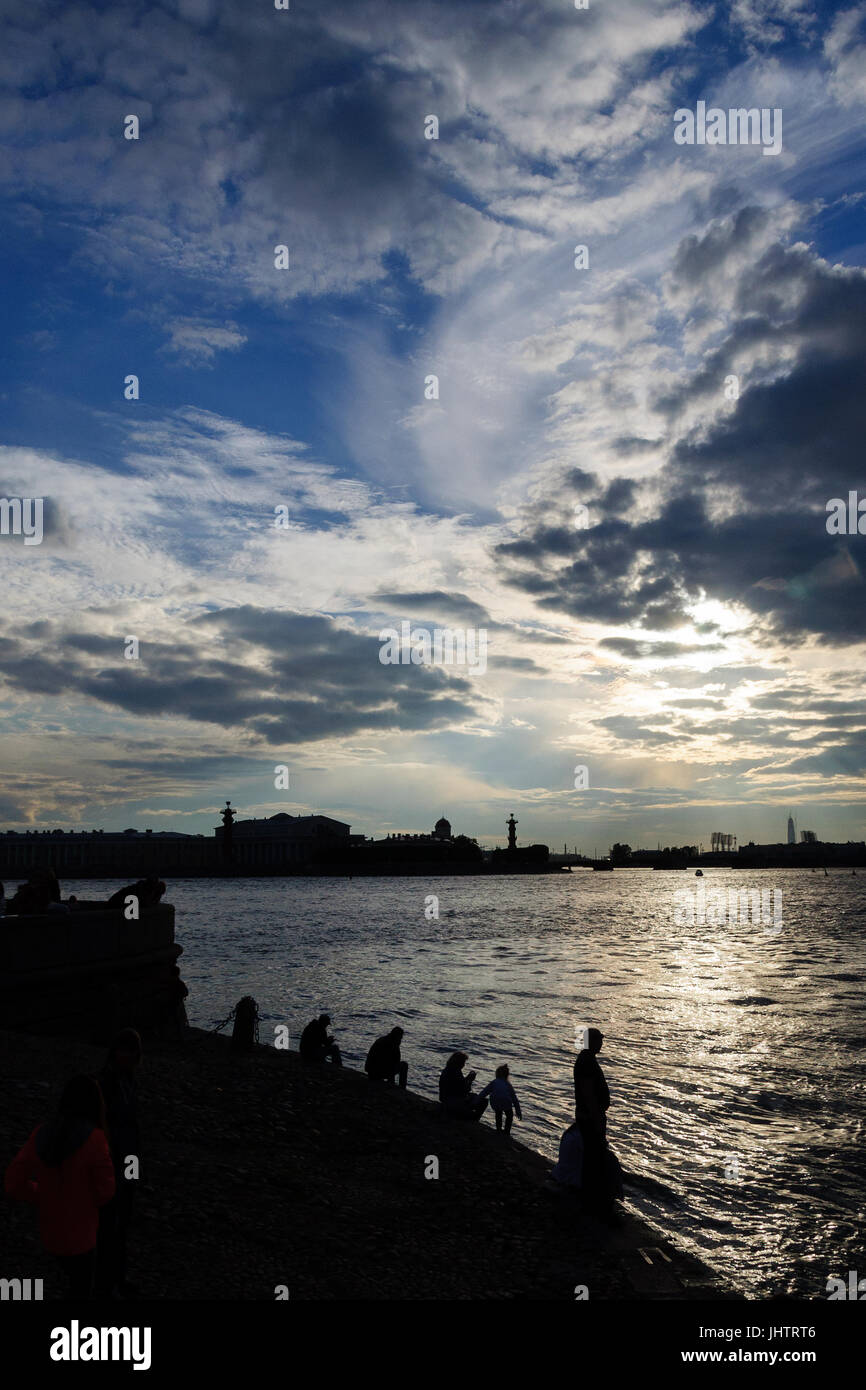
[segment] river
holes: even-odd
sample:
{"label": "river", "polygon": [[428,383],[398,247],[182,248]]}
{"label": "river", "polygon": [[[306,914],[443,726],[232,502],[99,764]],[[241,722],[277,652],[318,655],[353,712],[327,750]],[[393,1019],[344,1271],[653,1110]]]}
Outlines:
{"label": "river", "polygon": [[[621,870],[610,873],[454,878],[172,880],[166,898],[175,904],[190,1022],[211,1028],[248,992],[259,1001],[262,1041],[273,1041],[275,1025],[288,1025],[294,1042],[310,1017],[327,1010],[346,1064],[361,1067],[370,1041],[396,1023],[403,1027],[410,1088],[434,1097],[439,1070],[452,1049],[465,1050],[483,1085],[502,1061],[508,1062],[525,1117],[514,1135],[551,1157],[571,1113],[575,1036],[585,1026],[599,1026],[606,1037],[601,1059],[612,1094],[608,1139],[633,1179],[626,1192],[631,1204],[750,1296],[825,1297],[828,1276],[866,1271],[863,1238],[866,1210],[864,1061],[866,1057],[866,873],[710,870],[698,881],[688,872]],[[775,890],[776,915],[765,924],[706,911],[710,926],[681,909],[702,886],[709,904],[718,888]],[[105,897],[116,884],[76,884],[79,897]]]}

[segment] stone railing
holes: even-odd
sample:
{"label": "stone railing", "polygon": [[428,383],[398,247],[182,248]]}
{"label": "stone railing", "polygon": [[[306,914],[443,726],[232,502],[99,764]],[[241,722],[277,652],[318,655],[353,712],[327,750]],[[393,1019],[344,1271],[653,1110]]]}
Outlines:
{"label": "stone railing", "polygon": [[71,912],[32,916],[0,917],[0,1028],[43,1034],[74,1036],[95,1042],[106,1042],[120,1027],[131,1026],[150,1036],[175,1036],[187,1026],[183,1001],[187,994],[176,963],[183,949],[174,940],[174,907],[166,903],[143,910],[139,921],[127,920],[122,910],[82,902]]}

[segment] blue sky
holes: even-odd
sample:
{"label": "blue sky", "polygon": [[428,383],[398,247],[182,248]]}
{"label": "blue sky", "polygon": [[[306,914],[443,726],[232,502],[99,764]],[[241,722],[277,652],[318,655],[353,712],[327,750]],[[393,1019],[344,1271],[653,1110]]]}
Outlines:
{"label": "blue sky", "polygon": [[[0,639],[4,824],[209,829],[226,795],[247,812],[324,810],[369,833],[427,829],[444,810],[458,829],[500,843],[512,809],[528,839],[594,845],[704,840],[717,828],[760,840],[782,838],[789,805],[825,839],[864,838],[863,537],[826,534],[826,501],[866,485],[863,470],[866,25],[855,7],[747,0],[724,6],[617,0],[576,11],[561,0],[504,3],[302,4],[287,12],[200,0],[171,3],[7,7],[0,50],[3,344],[0,348],[0,495],[45,498],[47,534],[39,547],[0,537],[6,603]],[[403,621],[488,631],[486,671],[381,665],[378,632]],[[675,145],[674,112],[697,105],[781,109],[784,147]],[[274,790],[274,765],[290,765],[290,791]],[[127,374],[140,377],[140,400],[123,400]],[[139,116],[140,139],[122,137],[127,114]],[[289,246],[289,270],[274,269],[275,245]],[[140,660],[123,658],[128,634],[140,638]],[[589,787],[574,788],[575,764],[589,767]],[[439,140],[423,137],[428,114],[439,117]],[[289,529],[272,524],[279,504],[289,506]],[[424,398],[429,374],[439,377],[439,400]],[[575,269],[575,246],[588,246],[589,267]]]}

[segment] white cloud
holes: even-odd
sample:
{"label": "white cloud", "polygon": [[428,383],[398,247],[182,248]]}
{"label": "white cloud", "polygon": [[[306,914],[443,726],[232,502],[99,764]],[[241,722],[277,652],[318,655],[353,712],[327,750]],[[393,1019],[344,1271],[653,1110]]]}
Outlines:
{"label": "white cloud", "polygon": [[220,324],[197,318],[177,318],[165,325],[169,335],[167,350],[196,365],[211,364],[220,352],[239,350],[247,341],[246,335],[232,322]]}

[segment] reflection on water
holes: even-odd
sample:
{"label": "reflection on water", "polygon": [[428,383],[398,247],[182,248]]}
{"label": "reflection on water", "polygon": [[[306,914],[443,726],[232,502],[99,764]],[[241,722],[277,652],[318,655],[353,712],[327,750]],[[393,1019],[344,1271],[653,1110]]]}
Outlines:
{"label": "reflection on water", "polygon": [[[398,1021],[404,1029],[411,1088],[433,1096],[445,1054],[463,1047],[482,1084],[507,1060],[525,1115],[514,1134],[550,1156],[571,1116],[575,1030],[597,1024],[606,1035],[602,1060],[613,1096],[608,1133],[625,1169],[636,1176],[627,1193],[634,1205],[753,1296],[825,1297],[828,1276],[866,1267],[864,1250],[864,1118],[866,875],[708,871],[703,882],[782,891],[783,928],[750,925],[684,926],[675,923],[674,894],[694,885],[687,873],[638,870],[524,878],[175,881],[166,896],[175,903],[191,1023],[213,1027],[243,993],[259,1001],[264,1042],[285,1022],[295,1038],[312,1015],[327,1008],[347,1065],[361,1066],[371,1039]],[[439,896],[439,920],[425,919],[425,896]]]}

